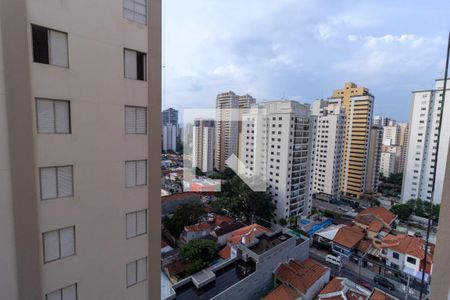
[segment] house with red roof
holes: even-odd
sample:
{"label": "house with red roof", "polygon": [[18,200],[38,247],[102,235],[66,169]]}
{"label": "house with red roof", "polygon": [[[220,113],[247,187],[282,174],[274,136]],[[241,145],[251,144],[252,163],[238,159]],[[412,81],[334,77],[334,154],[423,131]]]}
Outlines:
{"label": "house with red roof", "polygon": [[398,299],[376,288],[372,290],[367,289],[367,288],[355,283],[347,278],[341,277],[336,277],[331,280],[319,294],[317,298],[319,300],[385,300],[398,300]]}
{"label": "house with red roof", "polygon": [[218,215],[210,217],[206,220],[193,225],[185,226],[180,236],[181,240],[186,243],[194,239],[204,238],[209,235],[212,231],[221,227],[235,222],[233,218],[227,216]]}
{"label": "house with red roof", "polygon": [[389,232],[397,217],[394,213],[383,207],[370,207],[360,212],[354,219],[354,223],[365,230],[366,230],[366,238],[373,240],[378,238],[378,236],[382,231]]}
{"label": "house with red roof", "polygon": [[328,282],[330,278],[330,269],[312,259],[308,258],[302,262],[295,260],[291,260],[285,263],[281,263],[275,271],[274,274],[276,287],[267,294],[262,300],[293,300],[297,299],[312,300]]}
{"label": "house with red roof", "polygon": [[351,226],[344,226],[338,229],[338,230],[332,241],[332,245],[331,249],[334,254],[335,255],[345,259],[349,259],[356,253],[358,246],[365,236],[364,229],[358,226],[355,225]]}

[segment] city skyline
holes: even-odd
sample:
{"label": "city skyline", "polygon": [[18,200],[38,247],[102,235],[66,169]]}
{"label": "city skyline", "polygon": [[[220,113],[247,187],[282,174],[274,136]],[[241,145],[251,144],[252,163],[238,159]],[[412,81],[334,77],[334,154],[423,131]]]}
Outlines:
{"label": "city skyline", "polygon": [[[166,5],[165,42],[165,97],[163,107],[189,108],[200,107],[214,107],[216,94],[232,90],[239,94],[250,93],[258,102],[284,98],[310,104],[318,98],[326,98],[331,91],[340,87],[343,82],[353,81],[358,85],[369,87],[375,98],[374,114],[388,116],[401,122],[408,119],[412,90],[428,88],[433,83],[433,79],[443,77],[442,70],[446,36],[445,27],[450,4],[444,1],[432,6],[425,3],[410,5],[410,2],[358,3],[354,1],[340,1],[331,3],[322,1],[287,1],[259,6],[258,1],[217,3],[206,3],[195,1],[183,4],[168,1]],[[433,18],[433,24],[416,22],[417,18]],[[225,11],[233,11],[233,22],[229,22],[229,18]],[[195,19],[182,18],[184,14],[195,15]],[[173,33],[182,31],[182,36]],[[358,68],[365,64],[364,71]]]}

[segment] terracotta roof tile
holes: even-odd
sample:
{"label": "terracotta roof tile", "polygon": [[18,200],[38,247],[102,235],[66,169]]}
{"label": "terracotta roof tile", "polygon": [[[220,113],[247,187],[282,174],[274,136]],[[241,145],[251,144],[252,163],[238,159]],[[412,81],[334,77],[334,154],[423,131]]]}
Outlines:
{"label": "terracotta roof tile", "polygon": [[265,227],[258,224],[252,224],[250,225],[233,231],[228,239],[228,242],[235,245],[242,241],[245,244],[250,244],[257,235],[264,232],[270,233],[272,231]]}
{"label": "terracotta roof tile", "polygon": [[358,214],[355,218],[355,222],[356,221],[365,215],[372,215],[378,218],[384,222],[388,224],[390,224],[396,219],[396,215],[387,209],[383,207],[372,207],[365,209]]}
{"label": "terracotta roof tile", "polygon": [[378,233],[379,232],[380,232],[383,227],[383,223],[382,222],[378,220],[376,220],[372,221],[369,225],[368,230],[374,232]]}
{"label": "terracotta roof tile", "polygon": [[231,247],[227,245],[218,252],[218,255],[222,258],[226,260],[226,259],[230,258],[231,254]]}
{"label": "terracotta roof tile", "polygon": [[365,235],[362,228],[361,228],[357,226],[345,226],[341,228],[340,228],[335,236],[333,240],[333,242],[337,243],[350,249],[354,248],[364,237]]}
{"label": "terracotta roof tile", "polygon": [[293,300],[298,299],[301,295],[293,289],[283,284],[281,284],[264,297],[262,300]]}

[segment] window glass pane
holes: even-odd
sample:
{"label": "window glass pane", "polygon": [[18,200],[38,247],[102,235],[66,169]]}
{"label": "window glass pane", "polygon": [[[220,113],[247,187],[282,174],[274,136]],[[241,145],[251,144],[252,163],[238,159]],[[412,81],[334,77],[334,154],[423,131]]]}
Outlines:
{"label": "window glass pane", "polygon": [[139,4],[138,4],[136,0],[135,7],[135,12],[139,14],[144,15],[146,14],[146,9],[145,5]]}
{"label": "window glass pane", "polygon": [[47,232],[43,234],[44,242],[44,261],[47,262],[58,259],[60,258],[59,253],[59,235],[57,230],[53,231]]}
{"label": "window glass pane", "polygon": [[75,253],[75,238],[74,227],[71,227],[67,228],[61,229],[60,233],[61,247],[61,257],[64,257],[72,255]]}
{"label": "window glass pane", "polygon": [[55,198],[57,197],[56,178],[56,168],[41,168],[40,171],[40,177],[41,195],[41,199],[48,199]]}
{"label": "window glass pane", "polygon": [[146,69],[145,54],[141,53],[137,53],[136,56],[137,62],[136,60],[137,68],[136,70],[137,74],[137,79],[140,80],[146,80],[145,76],[147,75],[145,73]]}
{"label": "window glass pane", "polygon": [[137,66],[136,64],[137,60],[136,56],[136,52],[131,50],[125,49],[124,52],[124,61],[125,77],[131,79],[137,79]]}
{"label": "window glass pane", "polygon": [[137,211],[137,230],[136,234],[142,234],[146,233],[147,229],[146,231],[147,221],[146,222],[147,214],[147,210]]}
{"label": "window glass pane", "polygon": [[137,108],[136,111],[136,133],[138,133],[142,134],[146,133],[146,128],[147,124],[146,119],[146,108]]}
{"label": "window glass pane", "polygon": [[140,160],[142,161],[137,161],[136,171],[137,175],[136,181],[136,185],[145,185],[146,183],[146,161],[144,160]]}
{"label": "window glass pane", "polygon": [[56,132],[59,133],[69,133],[70,131],[70,125],[69,106],[69,102],[67,101],[54,101],[55,107],[55,124]]}
{"label": "window glass pane", "polygon": [[125,121],[126,133],[132,134],[136,133],[136,108],[127,106],[125,108]]}
{"label": "window glass pane", "polygon": [[134,161],[128,161],[130,162],[126,162],[126,186],[129,187],[136,186],[136,162]]}
{"label": "window glass pane", "polygon": [[78,300],[76,299],[77,297],[76,284],[70,286],[65,288],[62,290],[63,300]]}
{"label": "window glass pane", "polygon": [[124,18],[132,21],[134,20],[134,12],[131,10],[124,8],[123,14]]}
{"label": "window glass pane", "polygon": [[136,22],[137,22],[141,24],[145,24],[147,23],[147,19],[145,15],[137,14],[135,14],[134,18]]}
{"label": "window glass pane", "polygon": [[139,282],[147,279],[147,259],[145,258],[142,259],[138,260],[137,265],[137,282]]}
{"label": "window glass pane", "polygon": [[132,0],[124,0],[123,5],[125,6],[123,7],[132,11],[134,10],[134,1]]}
{"label": "window glass pane", "polygon": [[34,62],[43,63],[48,64],[49,62],[48,39],[48,36],[47,29],[43,27],[35,25],[32,25],[32,29],[33,51],[33,56]]}
{"label": "window glass pane", "polygon": [[127,286],[130,286],[136,283],[137,280],[136,275],[136,261],[127,264]]}
{"label": "window glass pane", "polygon": [[72,167],[70,166],[66,166],[68,167],[59,167],[57,168],[58,180],[58,197],[68,197],[73,195],[73,184],[72,171]]}
{"label": "window glass pane", "polygon": [[126,215],[126,219],[127,233],[126,235],[128,239],[129,238],[136,236],[136,213],[130,213]]}
{"label": "window glass pane", "polygon": [[134,0],[135,3],[138,4],[145,6],[146,6],[146,0]]}
{"label": "window glass pane", "polygon": [[37,101],[37,120],[38,132],[41,133],[54,133],[55,130],[54,125],[55,120],[54,119],[53,101],[49,100],[39,99]]}
{"label": "window glass pane", "polygon": [[68,59],[67,38],[67,34],[57,31],[49,30],[50,40],[49,46],[50,50],[50,64],[53,65],[65,67],[68,67]]}
{"label": "window glass pane", "polygon": [[56,290],[58,291],[55,291],[46,295],[46,300],[62,300],[62,294],[61,290]]}

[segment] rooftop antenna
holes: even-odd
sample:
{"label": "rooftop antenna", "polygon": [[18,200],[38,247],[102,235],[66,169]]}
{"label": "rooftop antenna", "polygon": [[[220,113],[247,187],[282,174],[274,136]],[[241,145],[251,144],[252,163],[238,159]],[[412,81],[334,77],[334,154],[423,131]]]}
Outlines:
{"label": "rooftop antenna", "polygon": [[432,178],[432,186],[430,204],[430,209],[428,217],[427,232],[426,237],[425,248],[424,261],[421,282],[419,299],[422,300],[423,298],[423,293],[425,278],[427,263],[427,259],[429,244],[430,231],[432,224],[432,218],[431,214],[433,206],[435,187],[436,173],[438,160],[440,137],[444,109],[446,94],[449,63],[450,49],[450,31],[449,29],[448,43],[444,76],[444,80],[442,97],[442,101],[441,112],[439,117],[438,134],[438,138],[436,144],[436,158],[434,162],[434,170]]}

